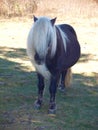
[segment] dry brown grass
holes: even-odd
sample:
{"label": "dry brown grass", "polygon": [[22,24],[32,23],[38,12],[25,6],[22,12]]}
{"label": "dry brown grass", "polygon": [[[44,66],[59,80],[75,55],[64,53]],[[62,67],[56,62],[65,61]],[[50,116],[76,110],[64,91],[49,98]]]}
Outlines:
{"label": "dry brown grass", "polygon": [[6,17],[10,17],[23,16],[27,16],[28,14],[28,16],[32,13],[37,9],[37,0],[36,1],[34,0],[28,0],[30,1],[26,0],[0,0],[0,16]]}
{"label": "dry brown grass", "polygon": [[93,0],[57,0],[59,1],[55,0],[40,0],[39,4],[38,5],[38,9],[37,11],[39,15],[46,15],[46,17],[48,13],[49,16],[54,16],[55,13],[55,16],[60,17],[60,21],[61,20],[61,16],[64,21],[65,17],[93,17],[98,16],[98,4]]}
{"label": "dry brown grass", "polygon": [[61,21],[61,16],[63,21],[65,17],[93,17],[98,16],[98,10],[97,12],[98,6],[98,1],[96,0],[57,0],[28,0],[0,0],[0,16],[16,17],[17,16],[31,16],[36,10],[36,14],[41,15],[55,16],[59,17]]}

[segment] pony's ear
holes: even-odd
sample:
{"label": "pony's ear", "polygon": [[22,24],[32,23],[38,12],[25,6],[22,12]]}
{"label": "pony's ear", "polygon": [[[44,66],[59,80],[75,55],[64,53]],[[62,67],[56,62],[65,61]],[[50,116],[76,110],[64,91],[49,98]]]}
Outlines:
{"label": "pony's ear", "polygon": [[51,24],[54,25],[57,18],[53,18],[55,19],[51,19]]}
{"label": "pony's ear", "polygon": [[33,16],[34,20],[35,23],[38,19],[37,17]]}

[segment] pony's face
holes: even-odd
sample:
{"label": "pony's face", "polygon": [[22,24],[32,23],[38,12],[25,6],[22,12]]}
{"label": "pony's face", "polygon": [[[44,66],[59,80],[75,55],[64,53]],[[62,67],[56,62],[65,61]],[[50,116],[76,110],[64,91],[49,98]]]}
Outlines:
{"label": "pony's face", "polygon": [[31,40],[32,44],[31,42],[33,48],[34,54],[34,58],[36,63],[39,64],[43,64],[45,61],[47,55],[50,51],[50,56],[51,54],[52,58],[55,53],[56,49],[56,32],[54,24],[55,24],[56,18],[52,19],[50,19],[46,17],[42,17],[38,18],[34,16],[34,23],[32,28],[31,29],[31,38],[32,42]]}

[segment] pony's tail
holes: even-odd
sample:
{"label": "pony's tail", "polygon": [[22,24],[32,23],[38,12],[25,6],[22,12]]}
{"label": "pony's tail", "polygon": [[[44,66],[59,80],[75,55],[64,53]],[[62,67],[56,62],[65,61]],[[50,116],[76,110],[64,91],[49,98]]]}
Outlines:
{"label": "pony's tail", "polygon": [[72,71],[70,67],[67,71],[67,73],[65,77],[65,85],[67,88],[71,86],[72,82]]}

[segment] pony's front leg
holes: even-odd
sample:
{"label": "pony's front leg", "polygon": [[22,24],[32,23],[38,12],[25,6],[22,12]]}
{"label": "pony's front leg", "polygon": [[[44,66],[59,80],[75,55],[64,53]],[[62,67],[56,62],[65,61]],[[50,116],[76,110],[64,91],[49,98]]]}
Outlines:
{"label": "pony's front leg", "polygon": [[49,85],[50,98],[49,110],[48,113],[51,114],[55,114],[56,110],[56,104],[55,99],[57,88],[58,78],[56,77],[51,77],[50,86]]}
{"label": "pony's front leg", "polygon": [[34,105],[36,109],[40,109],[42,105],[43,98],[44,84],[44,79],[42,75],[38,73],[37,75],[38,77],[38,99],[36,100]]}

